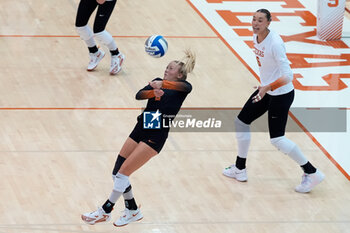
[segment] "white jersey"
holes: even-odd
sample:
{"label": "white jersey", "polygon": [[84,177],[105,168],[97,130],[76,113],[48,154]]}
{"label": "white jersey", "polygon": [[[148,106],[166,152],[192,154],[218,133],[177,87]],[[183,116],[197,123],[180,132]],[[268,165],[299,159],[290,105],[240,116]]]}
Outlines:
{"label": "white jersey", "polygon": [[271,95],[279,95],[287,93],[294,89],[292,82],[293,78],[293,74],[288,61],[285,48],[283,41],[279,35],[271,29],[266,38],[262,42],[258,43],[256,34],[253,35],[254,48],[254,52],[256,56],[259,68],[261,85],[265,86],[272,83],[284,75],[290,81],[287,84],[267,93]]}

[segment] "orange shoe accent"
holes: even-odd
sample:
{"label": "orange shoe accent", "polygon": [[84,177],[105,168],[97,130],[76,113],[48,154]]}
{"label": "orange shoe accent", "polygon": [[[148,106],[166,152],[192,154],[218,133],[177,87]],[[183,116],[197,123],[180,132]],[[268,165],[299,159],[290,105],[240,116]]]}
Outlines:
{"label": "orange shoe accent", "polygon": [[[95,223],[104,222],[108,219],[108,215],[103,215],[103,218],[100,219],[95,222]],[[97,215],[96,217],[98,217]]]}

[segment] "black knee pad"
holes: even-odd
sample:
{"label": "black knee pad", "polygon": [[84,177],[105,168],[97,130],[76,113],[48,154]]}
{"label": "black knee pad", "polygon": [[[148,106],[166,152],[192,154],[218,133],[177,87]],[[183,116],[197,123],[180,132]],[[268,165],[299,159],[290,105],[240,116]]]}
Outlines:
{"label": "black knee pad", "polygon": [[125,158],[120,155],[118,155],[117,160],[116,160],[114,168],[112,174],[115,175],[117,174],[120,169],[120,168],[126,159],[127,158]]}

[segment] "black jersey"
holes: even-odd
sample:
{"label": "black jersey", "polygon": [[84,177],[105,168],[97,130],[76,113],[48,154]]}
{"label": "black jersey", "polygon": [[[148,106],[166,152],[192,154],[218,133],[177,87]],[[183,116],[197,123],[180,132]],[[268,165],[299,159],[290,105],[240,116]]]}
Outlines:
{"label": "black jersey", "polygon": [[[153,89],[150,85],[147,85],[136,94],[136,99],[140,100],[143,99],[148,99],[146,107],[143,111],[155,111],[159,110],[160,114],[161,112],[164,117],[166,115],[169,119],[174,119],[176,115],[179,111],[181,107],[183,102],[192,89],[192,85],[188,82],[183,80],[179,81],[170,81],[164,80],[160,78],[156,78],[151,81],[163,81],[162,89],[165,93],[158,99],[155,97]],[[142,120],[142,113],[138,118],[138,120]]]}

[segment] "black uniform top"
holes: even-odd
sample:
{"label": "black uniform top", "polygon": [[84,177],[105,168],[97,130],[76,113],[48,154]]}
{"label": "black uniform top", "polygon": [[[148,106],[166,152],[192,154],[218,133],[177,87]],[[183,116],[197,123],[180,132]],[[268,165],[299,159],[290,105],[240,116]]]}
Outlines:
{"label": "black uniform top", "polygon": [[[181,107],[183,102],[188,94],[192,91],[192,85],[188,82],[183,80],[179,81],[172,81],[164,80],[160,78],[156,78],[151,81],[163,81],[162,89],[165,93],[159,98],[155,97],[153,88],[149,84],[142,89],[136,94],[136,100],[148,99],[147,105],[144,111],[155,111],[160,110],[158,111],[164,115],[172,120],[176,115],[179,111]],[[143,112],[138,118],[138,120],[142,120]]]}

